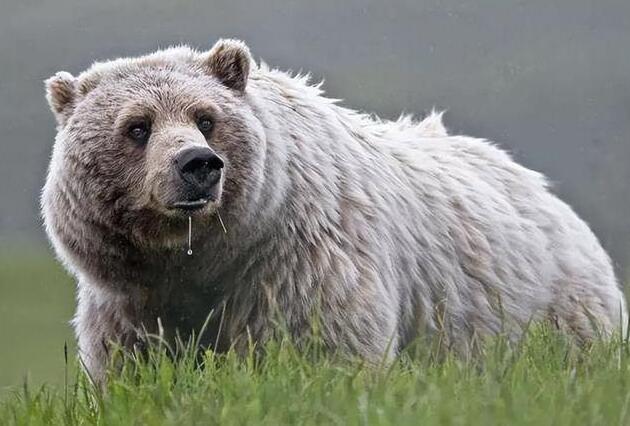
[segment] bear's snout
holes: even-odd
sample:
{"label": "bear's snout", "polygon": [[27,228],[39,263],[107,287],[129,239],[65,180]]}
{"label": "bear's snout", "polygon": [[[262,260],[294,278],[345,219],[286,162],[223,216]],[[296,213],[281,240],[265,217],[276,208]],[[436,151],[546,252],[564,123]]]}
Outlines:
{"label": "bear's snout", "polygon": [[184,193],[181,202],[188,203],[198,201],[214,201],[217,197],[219,190],[218,185],[221,179],[222,170],[224,166],[224,162],[212,149],[205,147],[196,147],[184,150],[177,154],[174,160],[174,165],[184,185]]}

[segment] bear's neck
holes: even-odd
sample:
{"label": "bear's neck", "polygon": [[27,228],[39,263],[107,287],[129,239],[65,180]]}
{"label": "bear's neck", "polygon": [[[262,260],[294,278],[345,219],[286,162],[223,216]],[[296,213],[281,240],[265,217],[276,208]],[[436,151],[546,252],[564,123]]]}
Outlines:
{"label": "bear's neck", "polygon": [[252,109],[266,131],[266,165],[264,183],[261,187],[262,194],[257,197],[259,205],[253,207],[261,213],[248,232],[263,229],[272,230],[263,237],[275,236],[300,241],[299,233],[317,234],[331,227],[342,229],[343,214],[353,205],[347,200],[359,200],[365,197],[365,184],[369,185],[371,180],[377,181],[387,174],[398,173],[394,161],[388,161],[387,145],[374,143],[375,137],[371,129],[374,122],[369,118],[336,105],[334,100],[323,97],[318,86],[308,86],[303,79],[292,78],[283,73],[267,72],[263,70],[258,77],[253,79],[249,98]]}

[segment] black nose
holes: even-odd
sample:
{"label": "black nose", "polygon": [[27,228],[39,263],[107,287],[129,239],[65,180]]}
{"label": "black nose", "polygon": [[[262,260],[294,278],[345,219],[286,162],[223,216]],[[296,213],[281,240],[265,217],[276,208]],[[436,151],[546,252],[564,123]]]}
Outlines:
{"label": "black nose", "polygon": [[175,159],[175,164],[182,178],[186,181],[199,187],[208,187],[217,183],[220,178],[221,170],[224,166],[223,160],[210,149],[201,147],[187,149],[179,153]]}

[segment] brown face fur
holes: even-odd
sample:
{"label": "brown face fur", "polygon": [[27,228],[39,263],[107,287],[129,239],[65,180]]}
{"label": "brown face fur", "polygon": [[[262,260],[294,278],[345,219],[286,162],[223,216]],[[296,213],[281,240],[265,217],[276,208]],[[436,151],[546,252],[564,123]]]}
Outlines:
{"label": "brown face fur", "polygon": [[[48,183],[43,197],[65,199],[71,212],[66,219],[81,221],[83,215],[111,233],[129,237],[135,244],[157,247],[181,244],[187,237],[188,215],[196,220],[210,222],[217,211],[227,213],[246,201],[249,193],[262,179],[261,160],[264,156],[264,138],[262,128],[244,99],[249,67],[249,54],[244,46],[227,42],[228,46],[216,46],[207,54],[191,53],[187,61],[166,56],[160,58],[146,57],[119,63],[102,64],[76,79],[65,72],[48,80],[48,99],[60,125],[52,167],[59,167],[57,182]],[[225,163],[212,200],[204,207],[192,212],[173,207],[173,203],[186,199],[186,185],[176,167],[175,160],[183,151],[199,147],[211,148]],[[129,131],[139,123],[147,128],[147,138],[137,141]],[[199,129],[200,120],[209,120],[212,124],[210,132]]]}

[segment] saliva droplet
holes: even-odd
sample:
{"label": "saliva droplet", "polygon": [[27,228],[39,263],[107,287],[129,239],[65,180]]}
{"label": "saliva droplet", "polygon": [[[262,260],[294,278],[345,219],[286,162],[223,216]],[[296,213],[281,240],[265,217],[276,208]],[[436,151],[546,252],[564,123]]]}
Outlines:
{"label": "saliva droplet", "polygon": [[192,218],[190,215],[188,218],[188,248],[187,253],[190,257],[193,254],[192,247],[191,248],[192,242]]}

